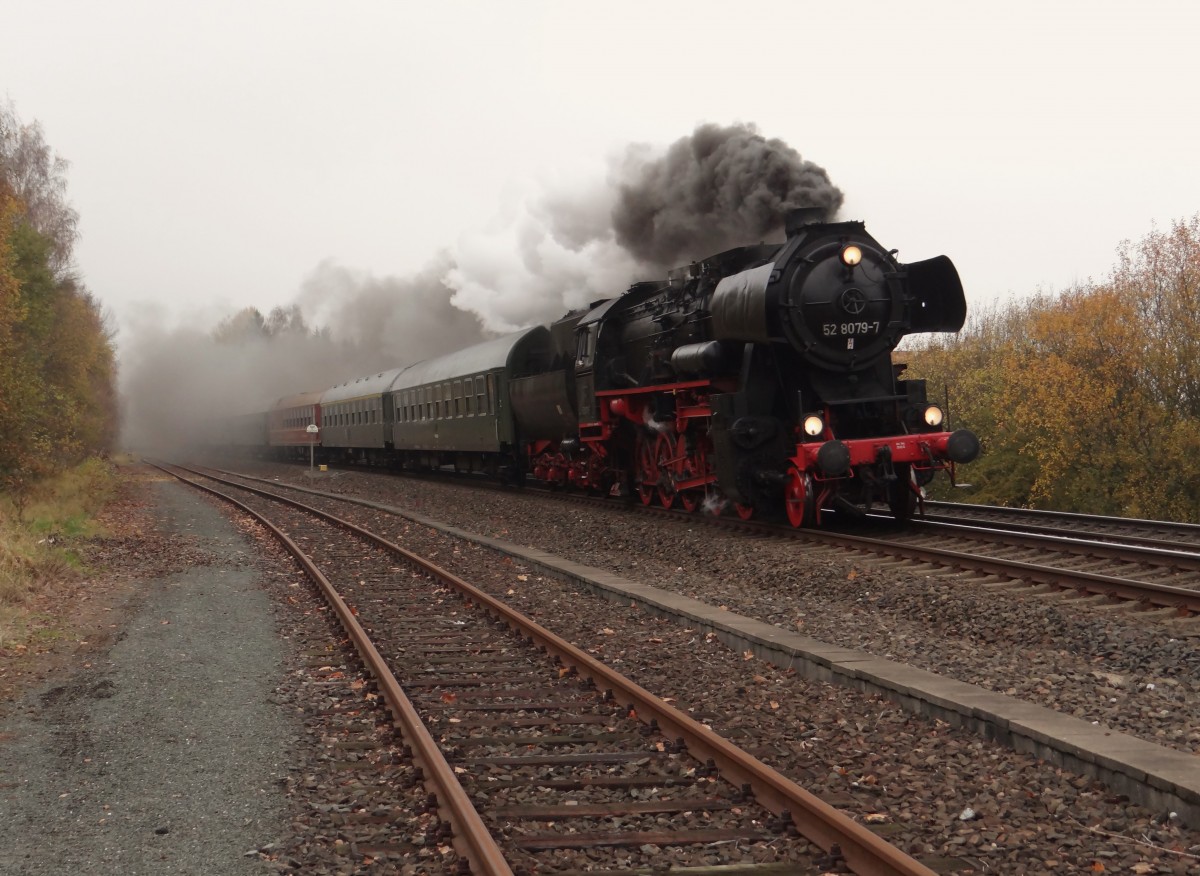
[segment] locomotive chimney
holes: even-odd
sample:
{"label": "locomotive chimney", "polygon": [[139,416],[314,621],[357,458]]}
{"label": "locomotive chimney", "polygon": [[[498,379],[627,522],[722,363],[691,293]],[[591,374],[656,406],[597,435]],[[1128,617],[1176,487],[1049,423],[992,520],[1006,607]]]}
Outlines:
{"label": "locomotive chimney", "polygon": [[802,207],[791,210],[787,213],[785,221],[785,232],[789,238],[795,235],[803,226],[820,223],[825,216],[826,208],[820,207]]}

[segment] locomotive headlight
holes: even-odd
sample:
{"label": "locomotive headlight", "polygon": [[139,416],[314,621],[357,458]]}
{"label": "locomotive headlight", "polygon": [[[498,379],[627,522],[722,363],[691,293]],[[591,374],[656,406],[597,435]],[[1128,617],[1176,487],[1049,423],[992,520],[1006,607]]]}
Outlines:
{"label": "locomotive headlight", "polygon": [[862,250],[856,245],[851,244],[845,246],[841,251],[840,256],[841,260],[846,266],[853,267],[859,264],[862,260]]}
{"label": "locomotive headlight", "polygon": [[824,432],[824,423],[822,418],[818,415],[809,415],[804,419],[803,426],[805,434],[811,437],[816,437],[820,435]]}
{"label": "locomotive headlight", "polygon": [[937,405],[928,405],[924,411],[924,420],[927,425],[931,427],[938,427],[943,423],[944,417],[943,411]]}

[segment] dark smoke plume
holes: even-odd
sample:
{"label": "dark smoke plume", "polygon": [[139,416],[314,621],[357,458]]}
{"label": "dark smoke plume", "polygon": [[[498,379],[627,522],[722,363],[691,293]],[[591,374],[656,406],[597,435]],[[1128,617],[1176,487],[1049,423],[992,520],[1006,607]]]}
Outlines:
{"label": "dark smoke plume", "polygon": [[706,123],[672,145],[663,157],[646,162],[630,151],[612,218],[618,242],[642,262],[670,267],[734,247],[760,242],[781,231],[787,212],[798,207],[823,207],[826,219],[834,218],[844,199],[841,191],[831,183],[825,169],[803,159],[797,151],[780,140],[763,138],[752,125],[720,126]]}

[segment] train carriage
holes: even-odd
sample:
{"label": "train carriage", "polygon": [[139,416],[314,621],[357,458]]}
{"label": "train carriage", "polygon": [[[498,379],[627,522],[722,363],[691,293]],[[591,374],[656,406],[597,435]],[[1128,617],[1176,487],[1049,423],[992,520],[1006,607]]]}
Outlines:
{"label": "train carriage", "polygon": [[218,438],[218,443],[230,447],[247,454],[259,453],[267,442],[267,432],[266,419],[260,411],[236,415],[219,421],[220,427],[225,434]]}
{"label": "train carriage", "polygon": [[[272,405],[267,414],[267,436],[269,444],[279,456],[308,459],[314,450],[320,448],[321,406],[322,391],[311,391],[281,398]],[[310,432],[308,426],[316,426],[318,431]]]}
{"label": "train carriage", "polygon": [[321,442],[326,458],[383,462],[393,447],[393,428],[395,419],[393,387],[404,368],[396,368],[340,384],[326,391],[321,398],[323,424]]}
{"label": "train carriage", "polygon": [[391,390],[395,415],[392,444],[405,460],[430,469],[450,464],[471,469],[486,460],[488,467],[514,460],[518,444],[517,427],[508,401],[509,379],[538,370],[545,359],[550,337],[548,329],[538,326],[412,365],[399,375]]}

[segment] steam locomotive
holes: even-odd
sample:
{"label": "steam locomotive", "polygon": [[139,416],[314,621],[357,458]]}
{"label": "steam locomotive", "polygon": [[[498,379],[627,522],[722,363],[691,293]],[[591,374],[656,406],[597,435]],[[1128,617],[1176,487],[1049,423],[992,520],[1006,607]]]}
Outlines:
{"label": "steam locomotive", "polygon": [[905,379],[890,355],[906,333],[959,331],[967,315],[963,288],[952,262],[944,256],[904,265],[866,232],[863,222],[815,222],[814,211],[796,211],[788,217],[785,243],[731,249],[568,315],[553,323],[325,390],[279,400],[243,442],[330,460],[350,459],[413,467],[479,469],[607,494],[624,493],[646,503],[718,512],[728,507],[741,517],[785,516],[793,526],[818,525],[827,509],[861,513],[879,503],[900,521],[912,517],[932,476],[977,458],[981,445],[970,430],[945,431],[943,410],[928,401],[924,380]]}

